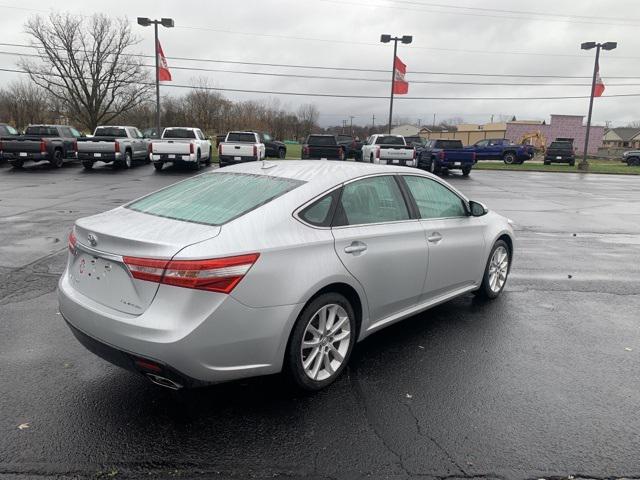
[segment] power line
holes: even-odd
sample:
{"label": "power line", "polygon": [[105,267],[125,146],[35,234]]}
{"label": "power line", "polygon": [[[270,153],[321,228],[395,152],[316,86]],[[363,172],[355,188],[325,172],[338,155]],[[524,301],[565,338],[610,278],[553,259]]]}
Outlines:
{"label": "power line", "polygon": [[[353,71],[354,72],[383,73],[387,74],[389,70],[382,69],[347,67],[326,66],[314,65],[286,64],[256,62],[198,58],[176,57],[167,57],[167,59],[172,60],[241,65],[246,65],[270,67],[291,68],[318,70]],[[452,72],[430,71],[413,71],[409,70],[410,75],[431,75],[454,76],[496,77],[515,78],[545,78],[568,79],[591,79],[591,76],[554,75],[520,74],[489,73],[471,72]],[[32,45],[12,43],[0,42],[0,46],[37,49],[38,47]],[[607,79],[640,79],[640,76],[606,76]],[[126,56],[140,58],[155,58],[154,56],[141,54],[125,54]],[[183,69],[187,69],[192,67],[181,67],[171,66],[170,68]],[[24,54],[16,52],[16,55],[35,56],[32,54]],[[204,72],[209,70],[202,69]],[[194,66],[193,70],[197,70]]]}
{"label": "power line", "polygon": [[[326,93],[298,92],[284,91],[256,90],[229,88],[175,84],[163,84],[164,87],[205,91],[213,91],[243,93],[250,93],[293,96],[335,98],[370,99],[385,99],[389,97],[385,96],[336,94]],[[463,97],[459,96],[449,97],[436,97],[413,96],[409,97],[398,97],[399,100],[494,100],[551,100],[584,99],[589,98],[589,96],[549,96],[527,97]],[[627,94],[614,94],[603,96],[603,98],[624,97],[640,97],[640,93],[629,93]],[[27,74],[28,72],[21,70],[5,68],[0,68],[0,71]],[[56,74],[38,72],[38,76],[49,76],[61,78],[63,76]],[[138,85],[154,85],[154,83],[134,82],[123,82]]]}

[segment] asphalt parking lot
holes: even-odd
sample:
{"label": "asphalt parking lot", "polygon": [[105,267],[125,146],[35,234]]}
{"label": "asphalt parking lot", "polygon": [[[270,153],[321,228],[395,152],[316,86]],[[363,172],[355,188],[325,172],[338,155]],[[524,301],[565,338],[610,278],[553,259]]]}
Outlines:
{"label": "asphalt parking lot", "polygon": [[158,174],[148,165],[125,171],[107,167],[88,172],[71,165],[59,170],[36,168],[19,171],[0,166],[0,477],[5,478],[275,478],[471,478],[528,479],[572,475],[592,478],[640,476],[640,208],[638,179],[633,177],[524,172],[474,171],[469,178],[452,175],[447,178],[468,196],[515,220],[519,243],[506,292],[493,303],[481,303],[469,294],[373,335],[357,346],[346,374],[326,390],[311,396],[285,388],[278,376],[233,383],[180,393],[165,391],[88,353],[73,337],[57,313],[56,282],[66,260],[66,237],[74,219],[108,209],[194,173],[170,169]]}

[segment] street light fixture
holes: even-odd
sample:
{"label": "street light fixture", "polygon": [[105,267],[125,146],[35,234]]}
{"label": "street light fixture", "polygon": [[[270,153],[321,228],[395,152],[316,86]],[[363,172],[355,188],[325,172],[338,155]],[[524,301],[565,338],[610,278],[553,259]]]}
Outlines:
{"label": "street light fixture", "polygon": [[160,99],[159,68],[158,47],[159,43],[158,36],[158,25],[161,25],[167,28],[172,28],[176,25],[172,18],[162,18],[159,20],[155,20],[145,17],[137,17],[137,23],[144,27],[154,25],[155,49],[154,47],[155,57],[156,79],[156,134],[159,138],[161,134],[160,127]]}
{"label": "street light fixture", "polygon": [[590,50],[596,47],[596,53],[593,73],[589,107],[588,113],[583,156],[582,160],[578,165],[578,169],[588,171],[589,165],[587,158],[588,146],[590,132],[592,113],[596,82],[596,78],[599,70],[599,57],[601,48],[605,50],[614,50],[617,46],[617,42],[607,42],[603,43],[589,42],[585,42],[581,44],[581,49],[586,50]]}
{"label": "street light fixture", "polygon": [[399,41],[404,44],[408,44],[412,43],[413,37],[408,35],[405,35],[401,37],[393,37],[388,34],[382,34],[380,38],[381,43],[389,43],[392,41],[394,42],[394,46],[392,66],[391,86],[390,103],[389,117],[388,128],[388,133],[391,134],[394,93],[395,71],[395,59],[397,55],[397,45]]}

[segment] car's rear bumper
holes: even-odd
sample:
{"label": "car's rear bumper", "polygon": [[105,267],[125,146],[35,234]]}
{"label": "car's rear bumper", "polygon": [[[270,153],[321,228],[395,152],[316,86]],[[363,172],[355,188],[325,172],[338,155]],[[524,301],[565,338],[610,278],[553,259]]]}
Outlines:
{"label": "car's rear bumper", "polygon": [[137,357],[147,359],[162,365],[168,372],[180,377],[187,385],[222,382],[242,378],[280,372],[292,321],[300,310],[300,305],[287,305],[259,308],[248,307],[228,295],[161,285],[152,304],[141,315],[132,316],[102,305],[78,292],[65,272],[59,281],[59,311],[78,337],[77,330],[90,340],[80,336],[79,340],[90,350],[113,363],[128,369],[140,370],[131,362]]}
{"label": "car's rear bumper", "polygon": [[224,166],[232,165],[249,162],[255,161],[259,160],[254,156],[239,156],[219,155],[219,163],[221,167]]}
{"label": "car's rear bumper", "polygon": [[78,159],[85,162],[88,161],[93,161],[112,162],[121,160],[123,154],[114,152],[100,152],[97,156],[95,152],[78,152]]}
{"label": "car's rear bumper", "polygon": [[545,162],[560,163],[568,163],[575,162],[575,155],[545,155],[544,160]]}
{"label": "car's rear bumper", "polygon": [[375,163],[386,165],[396,165],[412,167],[417,167],[418,164],[417,159],[397,159],[379,158]]}
{"label": "car's rear bumper", "polygon": [[10,162],[15,161],[37,161],[35,162],[44,161],[49,161],[50,159],[48,153],[38,152],[37,153],[31,152],[2,152],[2,156],[5,160]]}
{"label": "car's rear bumper", "polygon": [[195,154],[174,154],[154,153],[150,155],[150,159],[154,162],[160,162],[164,163],[169,162],[175,163],[184,162],[195,162],[197,158]]}

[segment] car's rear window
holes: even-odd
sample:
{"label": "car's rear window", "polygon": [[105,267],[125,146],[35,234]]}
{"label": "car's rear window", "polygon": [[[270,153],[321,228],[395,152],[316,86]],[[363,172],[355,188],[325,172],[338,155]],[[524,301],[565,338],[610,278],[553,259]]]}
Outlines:
{"label": "car's rear window", "polygon": [[254,133],[253,133],[230,132],[227,137],[226,142],[252,143],[256,143],[256,138]]}
{"label": "car's rear window", "polygon": [[378,145],[405,145],[405,141],[403,137],[393,136],[382,136],[377,138],[376,143]]}
{"label": "car's rear window", "polygon": [[435,144],[435,148],[448,149],[462,149],[463,145],[461,141],[449,140],[437,140]]}
{"label": "car's rear window", "polygon": [[258,207],[265,204],[304,183],[298,180],[269,176],[226,172],[201,175],[176,184],[126,205],[127,208],[147,214],[189,222],[210,225],[221,225],[241,216]]}
{"label": "car's rear window", "polygon": [[164,131],[163,138],[166,139],[195,139],[196,137],[194,130],[184,129],[175,128],[173,129],[168,129]]}
{"label": "car's rear window", "polygon": [[94,133],[94,136],[120,137],[128,137],[124,128],[112,127],[97,127]]}
{"label": "car's rear window", "polygon": [[312,135],[308,137],[307,144],[314,146],[337,146],[336,138],[333,136],[316,136]]}
{"label": "car's rear window", "polygon": [[58,136],[58,132],[56,128],[44,126],[28,126],[24,134],[28,135],[51,136]]}
{"label": "car's rear window", "polygon": [[565,149],[571,150],[573,149],[573,145],[571,143],[567,142],[552,142],[548,148]]}

